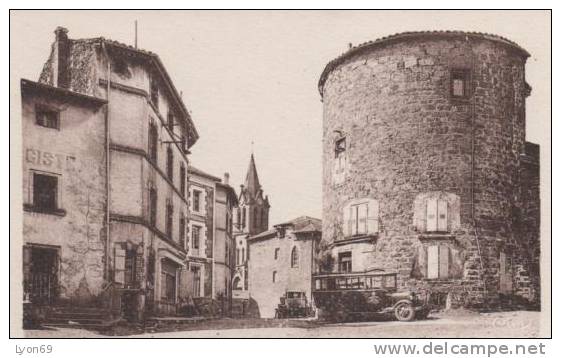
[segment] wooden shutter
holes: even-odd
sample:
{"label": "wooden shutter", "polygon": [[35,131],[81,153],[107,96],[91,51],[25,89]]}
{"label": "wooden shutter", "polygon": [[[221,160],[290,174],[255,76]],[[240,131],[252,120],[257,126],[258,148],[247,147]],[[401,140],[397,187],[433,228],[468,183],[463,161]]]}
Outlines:
{"label": "wooden shutter", "polygon": [[368,227],[368,220],[367,222],[368,214],[368,203],[364,203],[356,206],[357,210],[358,217],[357,218],[358,222],[357,229],[357,234],[365,234],[369,231],[367,231]]}
{"label": "wooden shutter", "polygon": [[430,232],[433,231],[437,231],[437,200],[435,199],[429,199],[427,200],[426,223],[426,231]]}
{"label": "wooden shutter", "polygon": [[114,260],[114,282],[124,284],[125,282],[125,263],[126,251],[121,248],[118,246],[115,247]]}
{"label": "wooden shutter", "polygon": [[438,210],[437,226],[437,230],[441,232],[447,232],[448,230],[448,212],[447,214],[448,205],[447,201],[443,200],[438,200]]}
{"label": "wooden shutter", "polygon": [[379,229],[378,225],[379,221],[379,205],[377,201],[375,200],[371,200],[368,205],[368,220],[367,233],[370,234],[374,234],[378,233]]}
{"label": "wooden shutter", "polygon": [[427,249],[425,246],[421,245],[418,249],[417,263],[418,271],[421,276],[426,278],[427,276]]}
{"label": "wooden shutter", "polygon": [[443,245],[439,246],[439,278],[444,279],[448,278],[449,276],[449,248],[446,246]]}
{"label": "wooden shutter", "polygon": [[428,246],[427,251],[427,278],[430,279],[435,279],[439,277],[439,259],[438,261],[439,253],[439,247],[436,245],[431,245],[433,246]]}
{"label": "wooden shutter", "polygon": [[357,218],[357,206],[355,205],[351,205],[350,208],[349,230],[350,235],[355,235],[357,232],[356,220]]}
{"label": "wooden shutter", "polygon": [[344,236],[350,236],[351,234],[351,224],[350,222],[351,218],[351,214],[352,206],[348,205],[344,207],[343,212],[343,230]]}

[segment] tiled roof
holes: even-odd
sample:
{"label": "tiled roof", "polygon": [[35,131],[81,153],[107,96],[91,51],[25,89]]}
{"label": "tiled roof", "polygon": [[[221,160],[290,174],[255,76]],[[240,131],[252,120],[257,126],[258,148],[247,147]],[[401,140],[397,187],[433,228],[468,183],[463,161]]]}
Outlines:
{"label": "tiled roof", "polygon": [[22,93],[29,91],[35,91],[47,93],[55,95],[59,95],[66,99],[76,99],[93,103],[93,104],[100,105],[107,103],[105,99],[87,95],[59,87],[52,86],[44,83],[41,83],[25,79],[21,79],[21,85]]}
{"label": "tiled roof", "polygon": [[197,168],[191,165],[189,165],[188,168],[188,173],[194,174],[199,176],[207,178],[212,180],[215,181],[221,182],[221,179],[215,176]]}
{"label": "tiled roof", "polygon": [[371,41],[366,42],[352,47],[347,51],[328,63],[322,73],[318,85],[320,94],[323,95],[323,86],[330,72],[349,58],[362,52],[376,47],[383,46],[396,41],[422,37],[460,37],[485,39],[498,42],[509,46],[517,51],[524,57],[529,57],[530,55],[526,50],[514,42],[506,38],[497,35],[479,32],[451,31],[413,31],[394,34]]}
{"label": "tiled roof", "polygon": [[68,39],[72,42],[97,43],[108,45],[118,49],[129,51],[133,53],[145,56],[153,61],[154,64],[161,74],[169,88],[171,94],[179,105],[185,116],[190,124],[190,128],[193,133],[193,140],[189,141],[189,148],[193,145],[199,137],[199,135],[195,127],[189,112],[166,69],[158,55],[153,52],[141,49],[113,40],[102,37],[95,37],[97,38],[75,39]]}
{"label": "tiled roof", "polygon": [[300,232],[298,231],[304,232],[303,228],[304,229],[308,230],[321,231],[321,226],[322,224],[320,219],[315,218],[307,216],[300,216],[290,221],[283,223],[275,225],[275,227],[280,226],[292,226],[295,232]]}
{"label": "tiled roof", "polygon": [[276,235],[277,231],[276,229],[271,229],[258,234],[248,237],[248,240],[254,240]]}
{"label": "tiled roof", "polygon": [[276,227],[291,226],[296,234],[301,233],[321,232],[322,228],[321,227],[322,223],[320,219],[315,218],[307,216],[301,216],[289,221],[275,225],[273,229],[268,230],[253,236],[249,237],[248,240],[255,240],[275,236],[277,232]]}

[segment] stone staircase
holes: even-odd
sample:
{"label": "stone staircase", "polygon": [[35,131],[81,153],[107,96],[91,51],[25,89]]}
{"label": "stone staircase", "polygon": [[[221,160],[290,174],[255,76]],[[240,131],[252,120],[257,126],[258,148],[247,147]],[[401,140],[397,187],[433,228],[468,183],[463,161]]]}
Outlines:
{"label": "stone staircase", "polygon": [[43,325],[48,326],[85,328],[100,329],[108,328],[122,319],[120,317],[115,319],[112,317],[110,311],[104,308],[90,307],[66,306],[55,306],[50,308],[47,312]]}

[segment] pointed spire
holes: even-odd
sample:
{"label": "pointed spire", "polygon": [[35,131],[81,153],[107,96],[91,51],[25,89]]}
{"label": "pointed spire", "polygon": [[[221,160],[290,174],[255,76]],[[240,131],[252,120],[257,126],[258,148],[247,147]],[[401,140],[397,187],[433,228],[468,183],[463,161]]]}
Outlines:
{"label": "pointed spire", "polygon": [[251,198],[255,198],[261,188],[257,172],[253,153],[252,152],[249,165],[245,181],[245,188],[249,194]]}

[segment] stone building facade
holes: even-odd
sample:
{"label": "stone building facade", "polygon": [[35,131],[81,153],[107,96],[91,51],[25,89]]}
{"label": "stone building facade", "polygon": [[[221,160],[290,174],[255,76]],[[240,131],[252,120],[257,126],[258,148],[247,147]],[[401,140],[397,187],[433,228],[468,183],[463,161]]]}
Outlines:
{"label": "stone building facade", "polygon": [[514,43],[496,35],[462,32],[414,32],[394,35],[353,47],[327,65],[320,78],[319,88],[323,103],[323,239],[332,245],[333,271],[359,271],[372,268],[380,268],[398,273],[398,284],[402,287],[430,289],[441,300],[453,305],[473,305],[490,304],[498,299],[517,296],[533,303],[539,303],[539,146],[525,141],[525,100],[532,90],[525,80],[525,63],[530,54]]}
{"label": "stone building facade", "polygon": [[233,234],[233,226],[234,212],[238,204],[238,198],[236,192],[229,184],[229,174],[225,172],[223,181],[216,183],[215,216],[215,236],[213,265],[214,269],[214,281],[213,298],[217,299],[221,304],[226,303],[223,309],[228,309],[231,303],[232,295],[232,281],[235,271],[235,242]]}
{"label": "stone building facade", "polygon": [[241,185],[238,201],[238,206],[234,213],[235,262],[236,270],[233,281],[233,294],[238,298],[248,298],[248,269],[249,249],[247,245],[247,238],[260,233],[268,229],[269,212],[270,206],[268,196],[264,195],[262,187],[259,181],[253,153],[252,152],[244,184]]}
{"label": "stone building facade", "polygon": [[237,195],[234,190],[229,184],[229,174],[225,173],[223,180],[205,172],[191,165],[188,170],[190,186],[190,213],[188,242],[189,252],[188,258],[189,264],[189,279],[190,285],[187,289],[192,297],[205,297],[215,299],[221,299],[227,304],[231,295],[231,282],[234,271],[234,254],[235,243],[233,239],[233,212],[237,204]]}
{"label": "stone building facade", "polygon": [[317,246],[321,238],[321,220],[305,216],[302,216],[288,222],[276,225],[271,229],[250,237],[247,240],[248,248],[252,256],[248,262],[249,274],[249,296],[254,302],[261,318],[274,318],[276,309],[281,300],[286,294],[303,296],[310,306],[313,302],[312,295],[312,274],[317,271],[316,255],[318,251]]}
{"label": "stone building facade", "polygon": [[24,301],[51,304],[58,299],[88,304],[93,298],[101,293],[104,280],[105,217],[106,193],[105,167],[104,110],[106,103],[104,99],[79,94],[62,88],[50,86],[27,80],[21,80],[22,106],[23,160],[22,166],[23,192],[23,269]]}
{"label": "stone building facade", "polygon": [[220,181],[220,178],[208,174],[192,166],[188,167],[189,179],[189,188],[190,208],[188,230],[188,249],[189,274],[191,285],[187,289],[192,297],[212,297],[213,276],[212,263],[213,258],[215,207],[215,184]]}
{"label": "stone building facade", "polygon": [[[43,139],[42,151],[64,154],[63,147],[76,153],[74,161],[65,159],[70,168],[79,164],[62,184],[61,193],[63,202],[79,201],[83,208],[72,214],[65,207],[66,217],[56,217],[37,213],[37,220],[50,224],[41,231],[53,231],[53,236],[76,248],[68,250],[61,246],[61,257],[68,257],[59,271],[61,287],[69,298],[88,296],[92,300],[118,297],[125,316],[138,319],[146,312],[153,314],[173,314],[187,293],[182,288],[188,273],[186,265],[187,253],[186,238],[189,210],[187,173],[189,148],[197,141],[198,135],[190,116],[161,61],[156,54],[102,38],[70,39],[65,28],[57,28],[51,53],[40,75],[41,86],[52,88],[51,92],[66,91],[69,97],[94,98],[105,105],[97,114],[83,113],[84,117],[68,117],[72,112],[65,106],[54,107],[60,118],[60,132],[56,138],[47,133]],[[42,227],[34,222],[24,230],[24,237],[31,238],[30,233]],[[24,131],[24,147],[31,143]],[[65,230],[58,221],[69,220]],[[78,235],[67,231],[79,226]],[[79,275],[80,290],[76,290],[76,279]],[[76,185],[76,180],[83,180],[82,184]]]}

